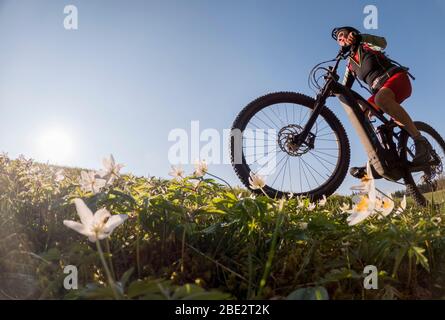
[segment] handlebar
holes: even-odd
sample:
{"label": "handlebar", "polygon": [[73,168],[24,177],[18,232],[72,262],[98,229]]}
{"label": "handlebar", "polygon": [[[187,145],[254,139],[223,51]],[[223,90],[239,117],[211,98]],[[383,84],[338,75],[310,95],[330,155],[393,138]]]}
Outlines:
{"label": "handlebar", "polygon": [[[308,79],[308,83],[309,87],[313,87],[321,90],[321,86],[318,83],[318,79],[316,76],[317,70],[323,70],[327,73],[322,77],[326,80],[332,77],[335,81],[339,81],[339,77],[337,73],[338,68],[341,60],[346,59],[351,53],[355,51],[355,48],[352,46],[344,46],[346,47],[341,47],[335,59],[330,60],[319,63],[311,69]],[[320,65],[330,62],[335,62],[335,65],[327,67],[320,67]]]}

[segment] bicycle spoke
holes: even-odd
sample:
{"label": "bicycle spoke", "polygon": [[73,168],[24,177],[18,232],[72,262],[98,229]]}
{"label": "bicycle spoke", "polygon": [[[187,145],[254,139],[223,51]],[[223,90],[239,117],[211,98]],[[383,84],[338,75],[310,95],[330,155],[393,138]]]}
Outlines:
{"label": "bicycle spoke", "polygon": [[[242,147],[247,149],[248,148],[258,148],[258,146],[244,146]],[[276,144],[272,144],[270,145],[265,145],[260,147],[271,147],[276,146]]]}
{"label": "bicycle spoke", "polygon": [[256,138],[247,137],[243,137],[244,140],[254,140],[263,141],[267,141],[271,142],[271,140],[269,139],[265,140],[265,139],[258,138],[254,137]]}
{"label": "bicycle spoke", "polygon": [[286,109],[286,104],[284,105],[286,117],[287,123],[287,124],[291,124],[289,122],[287,108]]}
{"label": "bicycle spoke", "polygon": [[271,111],[280,122],[281,122],[282,126],[285,126],[286,125],[282,120],[275,112],[273,108],[271,108]]}
{"label": "bicycle spoke", "polygon": [[303,108],[300,108],[299,121],[298,125],[299,124],[300,125],[302,121],[302,117],[301,119],[302,115]]}
{"label": "bicycle spoke", "polygon": [[[259,172],[262,168],[266,167],[264,166],[270,162],[266,162],[268,163],[264,163],[258,170]],[[282,159],[286,157],[286,155],[282,155],[284,156],[280,159],[279,163],[280,163]]]}
{"label": "bicycle spoke", "polygon": [[[322,162],[321,161],[319,158],[312,153],[310,152],[311,155],[315,157],[315,158],[328,172],[333,171],[331,170]],[[328,179],[330,175],[326,175],[327,177]]]}
{"label": "bicycle spoke", "polygon": [[304,117],[303,120],[301,120],[299,124],[301,127],[302,122],[306,119],[306,116],[309,115],[307,114],[311,112],[307,111],[306,112]]}
{"label": "bicycle spoke", "polygon": [[[282,171],[287,162],[287,161],[288,160],[284,161],[284,163],[281,167],[281,168],[278,173],[277,173],[275,178],[271,185],[272,186],[274,185],[277,179],[280,175],[280,174]],[[280,163],[276,165],[278,166],[276,167],[278,167]]]}
{"label": "bicycle spoke", "polygon": [[[276,140],[277,136],[275,133],[276,132],[270,132],[269,130],[265,130],[261,128],[256,128],[260,130],[261,131],[257,131],[258,134],[261,133],[269,137],[273,140]],[[257,139],[259,139],[258,137]]]}
{"label": "bicycle spoke", "polygon": [[321,129],[320,128],[317,132],[317,134],[328,128],[330,128],[329,124],[325,124],[327,125],[325,126]]}
{"label": "bicycle spoke", "polygon": [[317,136],[316,140],[325,141],[338,142],[337,140],[327,139],[319,139]]}
{"label": "bicycle spoke", "polygon": [[292,181],[291,165],[291,161],[289,161],[289,173],[288,175],[289,177],[290,191],[293,192]]}
{"label": "bicycle spoke", "polygon": [[316,149],[311,150],[314,152],[320,153],[326,156],[333,157],[331,158],[336,158],[337,160],[337,157],[333,155],[320,151],[319,151]]}
{"label": "bicycle spoke", "polygon": [[[307,177],[306,172],[307,171],[303,170],[303,173],[306,180],[307,184],[309,187],[310,188],[312,188],[311,184],[309,183],[309,179]],[[300,161],[300,167],[301,169],[301,165],[302,159],[300,158],[297,159]],[[303,187],[301,187],[301,180],[300,181],[300,183],[301,191],[299,192],[303,192]],[[300,172],[300,179],[301,179],[301,170]]]}
{"label": "bicycle spoke", "polygon": [[334,135],[336,134],[332,132],[331,133],[327,133],[322,135],[318,135],[317,133],[316,137],[318,138],[324,136],[331,135],[335,134]]}
{"label": "bicycle spoke", "polygon": [[[251,163],[252,164],[256,163],[257,162],[262,159],[263,159],[268,155],[270,154],[268,153],[271,153],[275,151],[278,151],[280,149],[278,148],[277,148],[272,151],[265,154],[267,155],[264,155],[260,158]],[[276,153],[278,152],[274,152]]]}
{"label": "bicycle spoke", "polygon": [[[308,164],[304,161],[305,160],[301,158],[301,159],[303,163],[306,167],[308,170],[310,174],[317,184],[318,186],[319,184],[319,182],[318,181],[312,173],[313,172],[309,169],[310,165],[309,166],[308,168]],[[305,174],[305,171],[304,172]]]}
{"label": "bicycle spoke", "polygon": [[[271,127],[271,126],[258,116],[256,115],[254,116],[263,123],[265,124],[267,130],[268,129]],[[275,127],[275,128],[279,129],[275,124],[276,123],[271,122],[273,123]],[[269,120],[271,119],[269,118],[268,118]]]}
{"label": "bicycle spoke", "polygon": [[333,163],[328,161],[328,160],[325,159],[320,157],[321,156],[318,156],[314,154],[310,151],[309,153],[314,156],[314,157],[320,161],[320,159],[335,167],[336,167],[336,164]]}
{"label": "bicycle spoke", "polygon": [[281,185],[281,190],[284,191],[284,187],[283,189],[284,183],[286,172],[288,162],[289,164],[290,157],[288,157],[288,159],[286,161],[284,166],[283,177]]}
{"label": "bicycle spoke", "polygon": [[[277,178],[278,178],[279,174],[281,171],[283,167],[282,167],[278,174],[276,176],[274,180],[271,185],[272,187],[275,183]],[[276,167],[278,167],[281,163],[285,157],[284,157],[279,161],[281,162],[277,163]]]}
{"label": "bicycle spoke", "polygon": [[280,126],[276,125],[274,121],[265,113],[264,110],[261,110],[261,112],[263,112],[263,113],[274,125],[277,130],[281,129],[280,128]]}

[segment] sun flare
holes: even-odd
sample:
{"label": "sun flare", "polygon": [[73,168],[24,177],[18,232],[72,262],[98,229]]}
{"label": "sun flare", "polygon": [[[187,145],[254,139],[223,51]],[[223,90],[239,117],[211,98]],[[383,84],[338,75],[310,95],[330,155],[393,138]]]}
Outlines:
{"label": "sun flare", "polygon": [[36,137],[36,144],[37,148],[38,158],[43,161],[61,165],[65,164],[68,160],[72,157],[74,148],[74,142],[72,137],[65,129],[61,128],[52,128],[44,131]]}

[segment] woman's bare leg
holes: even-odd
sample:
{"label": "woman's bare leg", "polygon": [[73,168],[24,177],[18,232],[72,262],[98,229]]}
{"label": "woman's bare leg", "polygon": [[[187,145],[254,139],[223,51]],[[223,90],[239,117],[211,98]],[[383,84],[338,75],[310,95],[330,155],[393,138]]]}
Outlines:
{"label": "woman's bare leg", "polygon": [[378,91],[375,97],[375,102],[384,112],[388,114],[392,117],[397,121],[402,124],[408,132],[414,139],[420,137],[420,133],[413,122],[410,116],[400,104],[396,102],[394,92],[390,89],[384,87]]}
{"label": "woman's bare leg", "polygon": [[376,95],[375,99],[376,103],[383,111],[387,113],[397,121],[402,124],[414,140],[415,146],[416,151],[412,161],[412,165],[422,165],[430,159],[431,155],[431,147],[428,141],[424,138],[416,127],[411,118],[401,105],[395,101],[395,96],[392,90],[388,88],[382,88]]}

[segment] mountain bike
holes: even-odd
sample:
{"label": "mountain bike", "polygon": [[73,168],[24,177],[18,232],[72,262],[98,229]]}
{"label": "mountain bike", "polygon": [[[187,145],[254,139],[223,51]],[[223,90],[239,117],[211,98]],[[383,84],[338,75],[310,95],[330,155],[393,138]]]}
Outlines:
{"label": "mountain bike", "polygon": [[[414,122],[419,130],[428,140],[432,147],[431,158],[422,166],[413,166],[412,162],[415,152],[414,142],[406,130],[382,111],[372,105],[359,94],[341,83],[337,72],[340,62],[350,55],[350,50],[341,49],[334,59],[322,62],[313,67],[308,78],[309,86],[314,87],[318,90],[315,99],[300,93],[290,92],[279,92],[267,94],[249,103],[237,116],[232,127],[230,143],[231,159],[235,172],[243,184],[250,189],[249,178],[251,173],[262,175],[266,178],[266,184],[263,189],[270,197],[285,197],[291,194],[308,197],[314,201],[334,193],[342,183],[347,173],[350,160],[350,145],[348,137],[342,124],[337,117],[325,104],[327,99],[331,97],[338,98],[367,153],[369,161],[375,172],[384,179],[406,186],[406,191],[419,205],[426,206],[437,191],[444,188],[443,161],[445,154],[445,142],[438,132],[426,123],[418,121]],[[325,84],[320,84],[322,78]]]}

